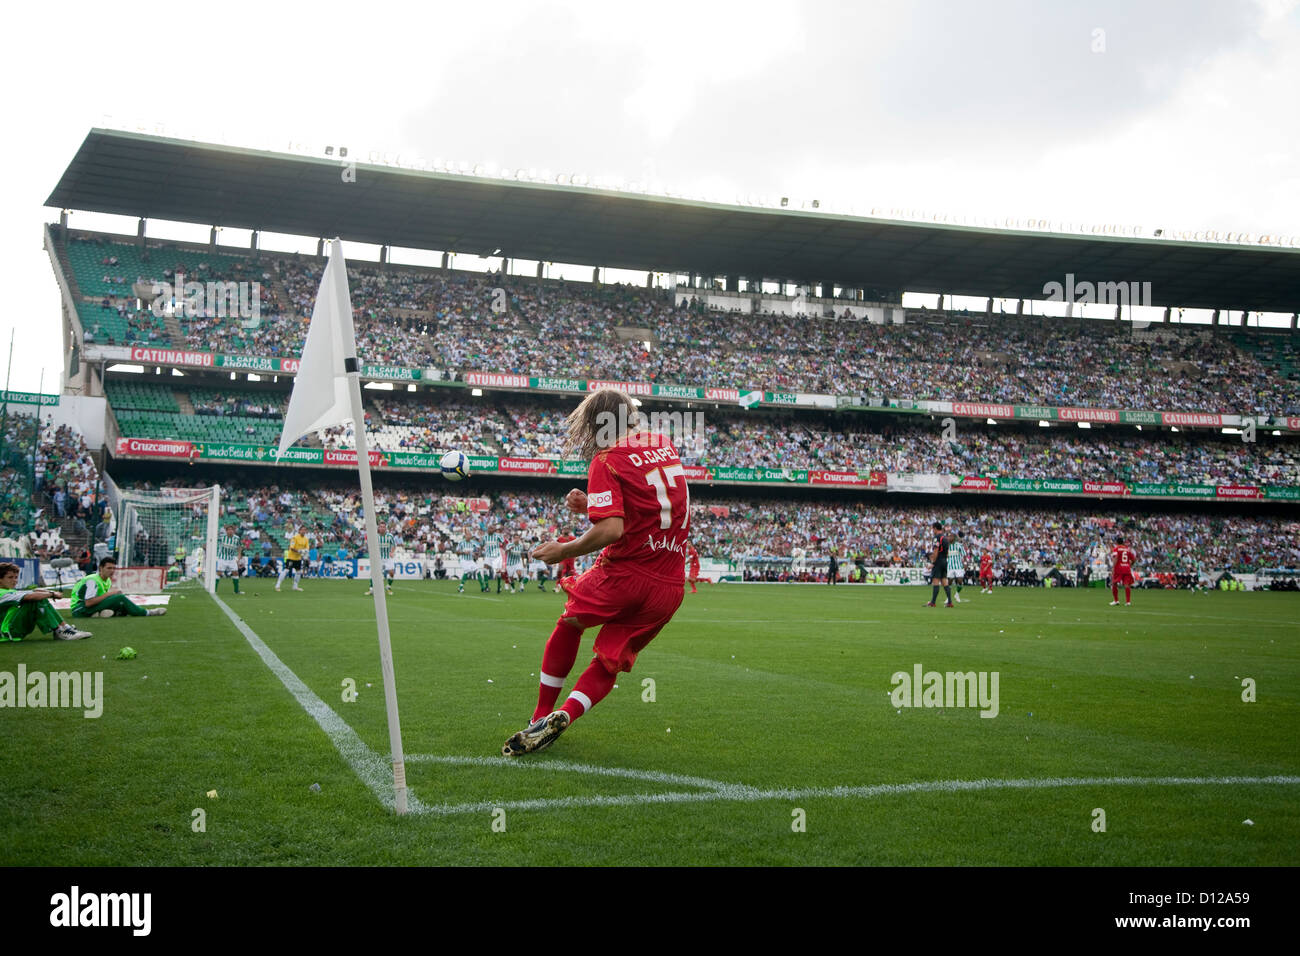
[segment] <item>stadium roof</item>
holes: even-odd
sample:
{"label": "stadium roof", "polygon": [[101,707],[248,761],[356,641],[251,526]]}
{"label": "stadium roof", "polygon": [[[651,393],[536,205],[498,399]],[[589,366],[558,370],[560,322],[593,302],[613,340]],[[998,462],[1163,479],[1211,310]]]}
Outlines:
{"label": "stadium roof", "polygon": [[340,161],[216,145],[127,132],[92,129],[46,202],[52,207],[324,237],[385,245],[527,259],[628,269],[836,284],[851,288],[1036,299],[1045,299],[1044,284],[1074,275],[1077,282],[1151,282],[1151,305],[1291,313],[1300,308],[1300,249],[994,230],[708,203],[571,186],[548,185],[358,164],[354,182],[344,182]]}

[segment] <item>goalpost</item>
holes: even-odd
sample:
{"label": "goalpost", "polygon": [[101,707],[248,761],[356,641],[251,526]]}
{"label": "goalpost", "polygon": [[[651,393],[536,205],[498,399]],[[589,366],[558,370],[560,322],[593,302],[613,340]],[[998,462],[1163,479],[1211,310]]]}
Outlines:
{"label": "goalpost", "polygon": [[210,593],[214,593],[220,502],[220,485],[198,488],[165,488],[150,492],[122,491],[108,476],[104,476],[105,489],[115,521],[118,569],[115,581],[124,591],[159,592],[169,588],[200,586]]}

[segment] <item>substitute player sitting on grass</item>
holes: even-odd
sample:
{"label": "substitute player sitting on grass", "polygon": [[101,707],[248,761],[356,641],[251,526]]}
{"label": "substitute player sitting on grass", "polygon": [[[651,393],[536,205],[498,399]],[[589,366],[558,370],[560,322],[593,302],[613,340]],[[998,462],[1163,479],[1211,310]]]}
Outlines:
{"label": "substitute player sitting on grass", "polygon": [[[586,397],[567,419],[566,451],[590,460],[587,492],[571,489],[564,502],[571,511],[586,514],[592,525],[577,541],[543,543],[532,555],[551,565],[604,548],[592,568],[566,585],[566,605],[544,649],[537,706],[529,726],[510,737],[501,750],[509,757],[546,749],[572,722],[585,714],[611,691],[619,672],[630,671],[638,655],[670,620],[683,601],[682,564],[688,542],[689,496],[683,466],[676,450],[666,438],[643,429],[639,413],[626,393],[605,388]],[[552,709],[575,662],[584,628],[600,626],[594,645],[595,657],[579,678],[560,711]]]}
{"label": "substitute player sitting on grass", "polygon": [[120,589],[112,586],[112,577],[116,570],[116,561],[110,557],[106,557],[99,562],[99,573],[85,576],[74,585],[71,598],[71,612],[73,617],[88,617],[92,616],[109,617],[117,615],[142,616],[160,616],[166,613],[166,607],[145,608],[135,604]]}
{"label": "substitute player sitting on grass", "polygon": [[49,601],[58,597],[57,592],[42,589],[16,590],[20,570],[17,565],[6,562],[0,564],[0,642],[20,643],[33,629],[37,628],[59,640],[78,640],[92,636],[90,632],[80,630],[62,620]]}

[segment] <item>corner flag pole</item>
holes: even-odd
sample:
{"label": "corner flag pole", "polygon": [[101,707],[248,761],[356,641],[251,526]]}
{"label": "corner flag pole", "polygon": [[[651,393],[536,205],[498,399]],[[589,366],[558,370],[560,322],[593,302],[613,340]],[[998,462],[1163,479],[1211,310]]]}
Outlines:
{"label": "corner flag pole", "polygon": [[375,602],[394,779],[395,812],[400,815],[407,813],[407,792],[387,610],[385,583],[382,578],[383,562],[379,559],[380,551],[364,415],[360,389],[359,369],[355,351],[354,329],[350,310],[343,310],[345,363],[352,410],[368,552],[370,559],[371,583]]}
{"label": "corner flag pole", "polygon": [[340,239],[333,239],[285,417],[277,458],[282,460],[289,446],[304,434],[351,420],[354,426],[368,550],[371,557],[372,590],[374,595],[394,780],[394,809],[398,815],[406,814],[408,800],[385,591],[383,583],[370,465],[346,267]]}

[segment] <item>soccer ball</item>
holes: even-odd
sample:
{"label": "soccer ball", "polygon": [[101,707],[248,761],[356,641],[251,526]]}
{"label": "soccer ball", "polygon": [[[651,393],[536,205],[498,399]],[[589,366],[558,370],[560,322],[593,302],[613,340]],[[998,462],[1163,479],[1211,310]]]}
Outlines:
{"label": "soccer ball", "polygon": [[469,473],[469,465],[467,457],[460,451],[452,451],[444,455],[440,464],[442,474],[447,480],[458,481],[466,477]]}

